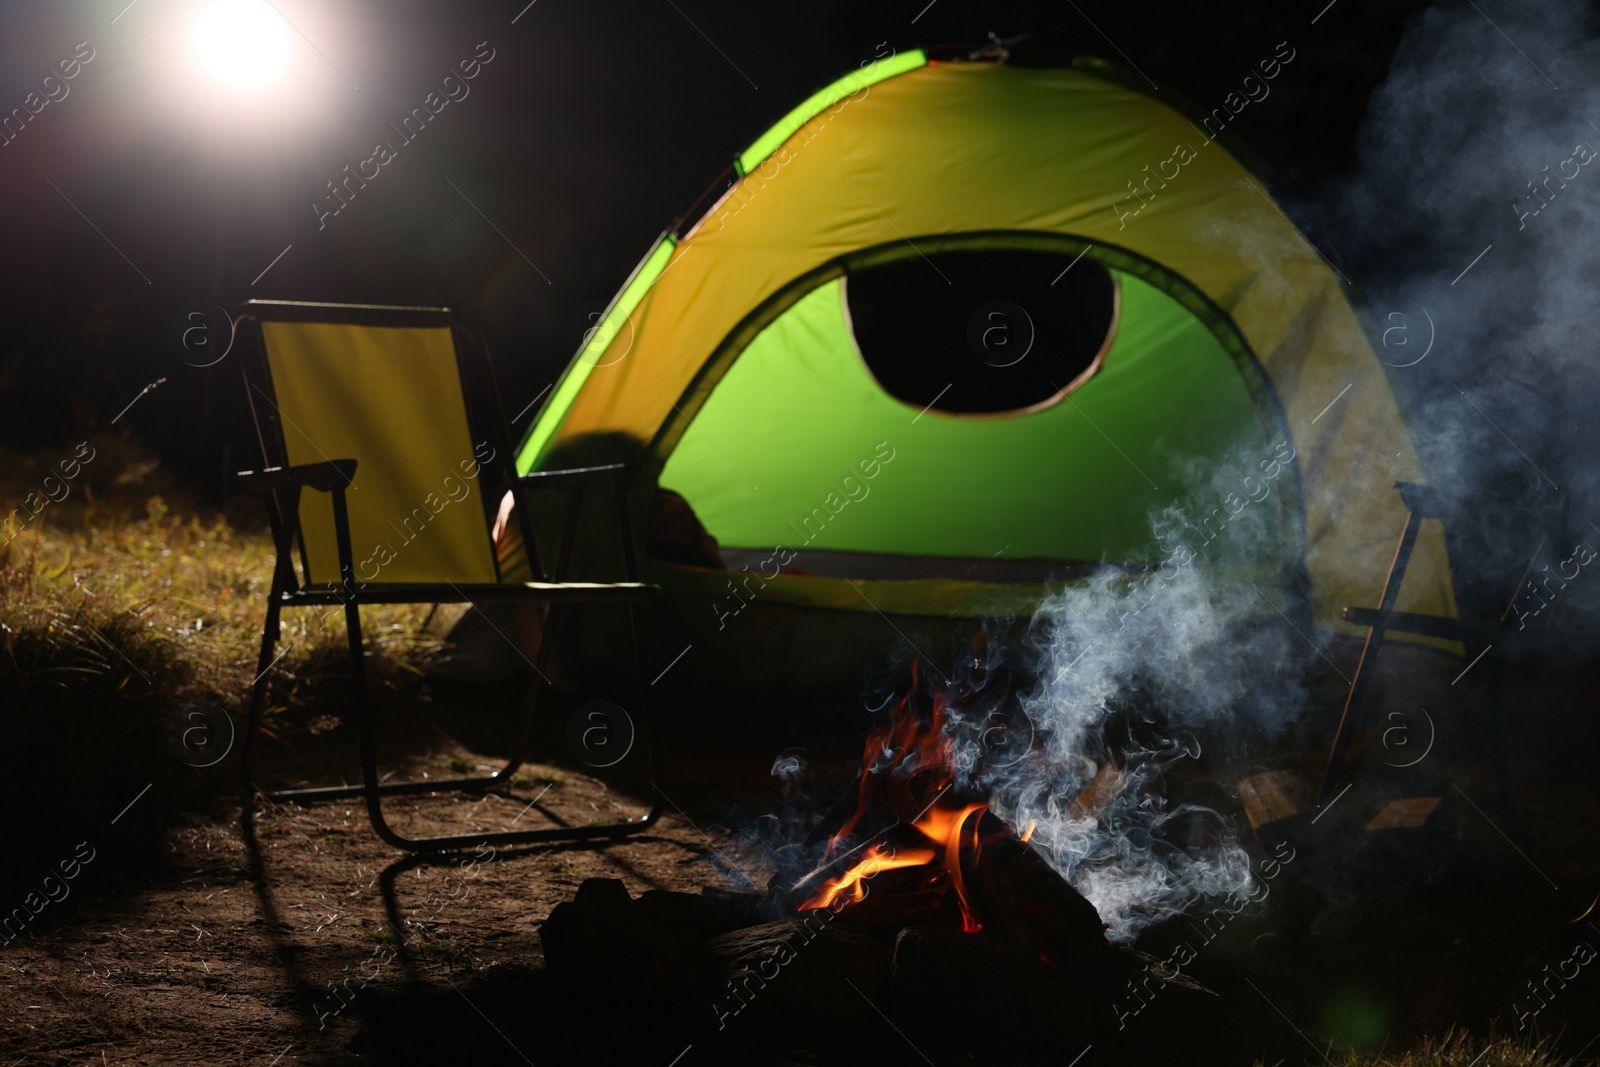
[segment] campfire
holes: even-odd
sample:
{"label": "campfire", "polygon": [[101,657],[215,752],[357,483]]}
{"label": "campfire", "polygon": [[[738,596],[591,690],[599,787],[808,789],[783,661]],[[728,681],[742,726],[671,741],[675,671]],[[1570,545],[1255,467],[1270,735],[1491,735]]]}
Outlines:
{"label": "campfire", "polygon": [[[719,1035],[755,1014],[773,1023],[813,1010],[833,1019],[860,1016],[863,1027],[878,1025],[877,1011],[915,1013],[959,988],[966,1008],[997,1013],[1034,1012],[1086,1037],[1115,1028],[1112,1001],[1134,982],[1150,980],[1151,958],[1110,942],[1098,911],[1032,846],[1033,824],[1017,830],[995,813],[972,775],[971,754],[961,747],[981,682],[928,681],[922,665],[912,664],[909,684],[867,736],[858,778],[805,841],[779,850],[777,868],[764,893],[708,888],[697,895],[652,891],[631,900],[620,881],[585,881],[572,902],[557,906],[541,930],[548,966],[571,981],[615,982],[619,963],[645,983],[698,992]],[[1114,767],[1091,782],[1072,807],[1074,819],[1088,816],[1117,779]],[[973,674],[982,670],[981,653],[974,653]],[[1174,975],[1165,984],[1190,984]]]}
{"label": "campfire", "polygon": [[[1105,947],[1104,926],[1094,908],[1026,844],[1036,826],[1030,825],[1019,835],[960,783],[949,729],[951,685],[922,686],[920,665],[913,662],[910,688],[894,703],[885,722],[868,732],[854,806],[825,844],[822,864],[793,888],[796,911],[860,906],[856,924],[880,930],[955,917],[964,933],[987,931],[1006,944],[1051,963],[1064,963]],[[874,904],[866,905],[868,881],[884,885]]]}

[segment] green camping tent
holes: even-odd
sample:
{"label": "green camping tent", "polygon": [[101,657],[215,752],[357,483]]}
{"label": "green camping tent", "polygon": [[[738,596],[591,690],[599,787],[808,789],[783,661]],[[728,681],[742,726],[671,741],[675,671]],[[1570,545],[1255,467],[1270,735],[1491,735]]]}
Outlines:
{"label": "green camping tent", "polygon": [[[722,675],[789,685],[830,665],[852,670],[916,621],[1026,615],[1047,588],[1109,565],[1135,576],[1166,561],[1173,522],[1207,535],[1255,507],[1252,536],[1221,539],[1201,563],[1249,577],[1326,632],[1349,632],[1341,607],[1376,603],[1404,514],[1391,483],[1422,479],[1394,399],[1330,265],[1228,149],[1207,134],[1227,121],[1193,120],[1097,60],[1044,70],[991,61],[936,62],[914,52],[881,57],[809,98],[737,157],[734,183],[685,234],[665,233],[642,261],[547,399],[519,450],[519,470],[563,465],[600,440],[645,464],[639,518],[664,489],[679,494],[722,550],[720,561],[656,551],[649,576],[663,585],[661,659],[695,644]],[[1455,615],[1441,532],[1424,528],[1399,607]]]}

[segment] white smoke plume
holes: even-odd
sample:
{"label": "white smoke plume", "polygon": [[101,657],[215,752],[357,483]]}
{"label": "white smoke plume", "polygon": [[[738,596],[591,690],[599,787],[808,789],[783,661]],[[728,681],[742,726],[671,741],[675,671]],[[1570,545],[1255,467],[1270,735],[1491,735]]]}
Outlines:
{"label": "white smoke plume", "polygon": [[[1595,15],[1577,0],[1556,0],[1531,6],[1497,5],[1488,16],[1471,4],[1431,7],[1410,24],[1361,131],[1359,167],[1330,186],[1316,204],[1287,205],[1355,281],[1355,299],[1402,406],[1428,480],[1456,505],[1449,546],[1464,614],[1501,609],[1542,536],[1532,569],[1541,583],[1522,597],[1531,610],[1558,592],[1568,621],[1591,620],[1600,602],[1600,581],[1579,567],[1600,543],[1591,414],[1600,403],[1600,368],[1594,336],[1595,293],[1600,287],[1600,87],[1589,74],[1600,62]],[[1032,633],[1040,681],[1021,699],[1039,751],[1000,771],[968,723],[969,770],[1001,815],[1020,830],[1037,823],[1032,842],[1097,906],[1119,940],[1200,900],[1244,892],[1249,860],[1218,814],[1167,801],[1169,776],[1204,748],[1208,770],[1257,751],[1300,712],[1309,645],[1287,625],[1241,631],[1234,620],[1277,588],[1240,582],[1231,566],[1182,568],[1162,582],[1146,607],[1130,613],[1124,581],[1111,577],[1068,591],[1043,606]],[[1216,547],[1261,562],[1277,549],[1272,531],[1234,527]],[[1098,772],[1117,792],[1097,809],[1076,801]],[[1188,525],[1175,511],[1153,517],[1157,537],[1167,546]],[[1571,636],[1569,653],[1592,657],[1595,643]]]}
{"label": "white smoke plume", "polygon": [[[1109,569],[1096,579],[1069,587],[1040,606],[1021,655],[1023,673],[1037,681],[1012,699],[1020,718],[997,711],[1006,700],[955,699],[949,731],[966,785],[987,797],[996,813],[1021,832],[1032,826],[1031,843],[1098,908],[1113,940],[1131,941],[1146,926],[1201,901],[1243,893],[1250,884],[1250,861],[1227,820],[1207,805],[1169,801],[1171,774],[1199,776],[1203,753],[1206,773],[1227,775],[1233,753],[1277,739],[1303,708],[1306,658],[1315,653],[1282,615],[1283,563],[1296,535],[1280,525],[1277,502],[1269,493],[1237,512],[1213,509],[1273,452],[1259,444],[1235,449],[1210,471],[1188,470],[1189,498],[1151,515],[1156,569],[1134,577]],[[1214,779],[1209,798],[1231,794],[1231,779]],[[990,671],[1002,653],[990,651]]]}
{"label": "white smoke plume", "polygon": [[[1594,501],[1600,466],[1592,461],[1592,414],[1600,397],[1594,334],[1594,299],[1600,272],[1600,88],[1590,75],[1600,61],[1594,12],[1578,0],[1550,0],[1534,5],[1452,5],[1429,8],[1412,20],[1394,58],[1388,80],[1373,94],[1360,137],[1360,166],[1331,186],[1320,209],[1357,292],[1374,346],[1386,363],[1431,480],[1458,506],[1451,547],[1466,606],[1482,612],[1501,611],[1541,535],[1547,539],[1533,570],[1569,558],[1579,540],[1598,547]],[[1600,582],[1570,574],[1562,591],[1570,619],[1591,619],[1600,601]],[[1594,643],[1573,638],[1571,653],[1594,655]]]}

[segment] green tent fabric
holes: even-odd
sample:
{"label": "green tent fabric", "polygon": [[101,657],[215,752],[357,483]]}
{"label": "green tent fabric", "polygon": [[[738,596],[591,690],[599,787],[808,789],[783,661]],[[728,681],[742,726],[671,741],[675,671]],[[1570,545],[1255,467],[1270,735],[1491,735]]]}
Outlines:
{"label": "green tent fabric", "polygon": [[[1186,477],[1226,461],[1225,447],[1256,431],[1256,413],[1232,360],[1203,325],[1168,296],[1132,276],[1120,276],[1120,323],[1101,370],[1065,402],[1011,418],[970,419],[907,407],[881,390],[852,344],[840,280],[819,286],[759,335],[725,376],[665,465],[659,482],[690,500],[703,523],[725,547],[766,548],[782,543],[793,547],[920,556],[1154,562],[1149,513],[1179,497],[1199,501],[1207,485],[1186,485]],[[858,464],[876,457],[882,471],[867,480]],[[1048,485],[1038,478],[1042,466],[1052,470]]]}

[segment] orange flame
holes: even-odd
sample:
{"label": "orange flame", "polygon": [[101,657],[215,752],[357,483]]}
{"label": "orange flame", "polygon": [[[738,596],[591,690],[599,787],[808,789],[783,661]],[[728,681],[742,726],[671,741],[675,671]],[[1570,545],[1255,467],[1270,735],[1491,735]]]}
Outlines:
{"label": "orange flame", "polygon": [[866,895],[862,881],[883,871],[928,864],[934,860],[935,852],[931,849],[914,849],[891,853],[875,845],[864,858],[838,878],[830,880],[817,895],[805,904],[803,908],[820,908],[829,906],[840,895],[847,895],[852,902],[858,902]]}
{"label": "orange flame", "polygon": [[944,731],[946,706],[942,692],[935,694],[926,725],[921,723],[911,707],[911,696],[918,690],[918,663],[912,662],[910,691],[897,701],[886,724],[869,731],[863,751],[863,771],[856,809],[831,839],[825,855],[831,855],[834,849],[848,838],[868,813],[874,810],[900,816],[923,808],[923,794],[941,794],[953,781],[953,758]]}
{"label": "orange flame", "polygon": [[963,880],[962,845],[968,843],[970,857],[977,858],[979,821],[989,805],[982,802],[963,802],[943,797],[955,780],[953,754],[944,730],[947,708],[944,692],[936,690],[925,720],[914,711],[911,698],[917,693],[917,664],[913,662],[911,690],[896,703],[886,724],[869,731],[865,746],[857,807],[829,841],[825,857],[847,842],[869,813],[909,822],[934,848],[903,849],[894,854],[877,844],[842,874],[828,881],[820,891],[801,906],[802,910],[827,906],[843,894],[857,902],[866,895],[861,881],[885,870],[929,865],[931,877],[937,877],[940,866],[950,874],[967,932],[980,929]]}
{"label": "orange flame", "polygon": [[962,872],[961,851],[965,827],[970,823],[974,860],[978,849],[978,819],[988,808],[987,803],[976,802],[967,804],[958,810],[935,806],[913,824],[923,835],[944,848],[944,867],[950,872],[962,913],[964,931],[975,932],[982,928],[970,905]]}

